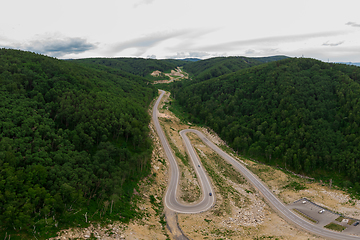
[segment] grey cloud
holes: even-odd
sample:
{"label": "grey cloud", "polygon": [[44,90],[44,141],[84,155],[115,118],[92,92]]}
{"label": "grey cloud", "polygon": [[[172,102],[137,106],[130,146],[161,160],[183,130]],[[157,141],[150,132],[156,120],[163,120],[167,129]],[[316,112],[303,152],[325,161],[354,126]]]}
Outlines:
{"label": "grey cloud", "polygon": [[181,40],[181,42],[177,44],[167,48],[170,52],[199,52],[196,46],[199,38],[209,33],[215,32],[216,31],[220,29],[221,28],[217,28],[213,28],[197,29],[190,31],[185,35],[179,37]]}
{"label": "grey cloud", "polygon": [[356,54],[358,57],[360,53],[360,46],[353,46],[349,47],[341,46],[337,48],[331,48],[331,52],[334,53],[340,54],[343,53],[345,55],[350,53],[352,54]]}
{"label": "grey cloud", "polygon": [[336,31],[332,32],[328,32],[314,33],[294,35],[277,36],[271,37],[260,38],[235,41],[209,46],[205,46],[197,50],[208,51],[230,51],[239,49],[241,47],[247,47],[250,45],[259,45],[263,46],[283,43],[290,42],[302,41],[314,38],[334,36],[339,35],[345,33],[342,31]]}
{"label": "grey cloud", "polygon": [[22,49],[17,46],[20,44],[16,44],[13,42],[15,41],[4,36],[1,36],[0,34],[0,48],[8,48],[12,49],[16,48],[17,49]]}
{"label": "grey cloud", "polygon": [[281,54],[277,48],[257,48],[256,50],[252,49],[248,49],[244,51],[246,57],[247,56],[256,56],[258,57],[263,56],[276,55]]}
{"label": "grey cloud", "polygon": [[165,57],[168,58],[177,59],[190,58],[202,58],[210,56],[210,54],[205,52],[177,52],[176,55],[168,56]]}
{"label": "grey cloud", "polygon": [[353,27],[360,27],[360,24],[353,22],[348,22],[345,24]]}
{"label": "grey cloud", "polygon": [[201,58],[209,56],[211,54],[204,52],[189,52],[189,57],[192,58]]}
{"label": "grey cloud", "polygon": [[245,54],[250,54],[248,55],[255,54],[255,50],[251,49],[249,49],[245,51]]}
{"label": "grey cloud", "polygon": [[149,49],[157,45],[164,41],[172,38],[191,39],[198,37],[207,33],[212,30],[200,30],[202,31],[197,30],[185,29],[187,30],[182,30],[170,32],[165,32],[155,33],[142,37],[123,42],[115,44],[106,51],[110,54],[115,54],[129,48],[134,48],[138,51],[134,54],[137,56],[140,56],[145,53]]}
{"label": "grey cloud", "polygon": [[153,3],[155,0],[142,0],[139,2],[134,4],[133,7],[136,8],[141,5],[145,5]]}
{"label": "grey cloud", "polygon": [[86,39],[80,38],[71,38],[47,37],[42,39],[32,40],[27,43],[9,43],[3,47],[19,49],[30,51],[47,55],[54,57],[61,57],[67,54],[78,54],[89,50],[96,49],[96,44],[88,43]]}
{"label": "grey cloud", "polygon": [[341,45],[341,44],[345,42],[343,41],[342,41],[335,43],[329,43],[328,41],[324,43],[321,45],[326,46],[331,46],[332,47]]}
{"label": "grey cloud", "polygon": [[37,40],[31,41],[27,48],[31,51],[38,52],[57,57],[63,56],[67,54],[78,54],[89,50],[96,49],[96,44],[88,43],[86,39],[80,38],[71,38],[57,39],[49,38],[47,39]]}
{"label": "grey cloud", "polygon": [[115,54],[129,48],[136,48],[137,50],[136,56],[139,56],[146,52],[149,48],[153,47],[166,40],[180,35],[186,34],[189,31],[177,31],[179,32],[163,33],[156,33],[146,36],[119,43],[112,46],[108,51],[110,53]]}
{"label": "grey cloud", "polygon": [[6,41],[6,42],[10,41],[10,39],[4,36],[0,35],[0,41]]}
{"label": "grey cloud", "polygon": [[304,54],[304,57],[309,57],[319,59],[328,60],[328,58],[330,62],[359,62],[360,49],[360,45],[359,47],[347,47],[341,46],[334,48],[328,48],[325,52],[323,48],[323,47],[320,46],[316,48],[302,49],[300,49],[289,52],[285,52],[282,54],[289,56],[300,57]]}

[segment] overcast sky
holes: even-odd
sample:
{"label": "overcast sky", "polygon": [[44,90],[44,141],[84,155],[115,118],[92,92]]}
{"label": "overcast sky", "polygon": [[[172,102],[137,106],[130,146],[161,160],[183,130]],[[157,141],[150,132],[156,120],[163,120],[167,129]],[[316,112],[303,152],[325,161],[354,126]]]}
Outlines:
{"label": "overcast sky", "polygon": [[0,47],[20,49],[39,53],[62,59],[73,58],[104,57],[150,57],[159,59],[166,58],[182,58],[186,57],[207,58],[217,56],[245,56],[249,57],[262,56],[285,55],[292,57],[306,57],[333,62],[360,62],[360,0],[344,0],[340,1],[328,0],[246,0],[183,0],[179,1],[171,0],[64,0],[60,1],[42,0],[9,0],[1,3],[0,26]]}

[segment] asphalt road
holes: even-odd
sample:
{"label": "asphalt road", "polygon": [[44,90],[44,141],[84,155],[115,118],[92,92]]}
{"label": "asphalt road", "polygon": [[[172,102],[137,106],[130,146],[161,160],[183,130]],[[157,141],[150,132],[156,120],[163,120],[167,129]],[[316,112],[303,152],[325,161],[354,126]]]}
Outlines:
{"label": "asphalt road", "polygon": [[[215,203],[215,197],[213,194],[213,188],[209,179],[207,175],[202,168],[194,167],[201,186],[202,192],[202,198],[199,203],[195,204],[182,204],[178,202],[177,197],[177,188],[179,184],[179,169],[175,158],[158,120],[158,106],[165,92],[161,90],[161,94],[155,104],[153,111],[153,119],[155,127],[166,155],[170,163],[170,180],[165,197],[165,205],[170,209],[177,212],[182,213],[197,213],[205,211],[211,208]],[[197,155],[191,145],[190,142],[185,140],[185,144],[189,155],[193,161],[196,167],[201,164],[199,159]],[[212,193],[212,196],[209,196],[209,193]],[[186,135],[184,139],[187,139]]]}
{"label": "asphalt road", "polygon": [[[165,92],[160,89],[161,93],[153,109],[153,119],[156,129],[165,152],[170,164],[171,169],[170,182],[168,186],[165,198],[165,205],[174,211],[182,213],[196,213],[208,210],[215,204],[215,195],[211,183],[200,162],[189,140],[186,136],[186,133],[192,132],[198,135],[202,141],[220,155],[224,160],[233,165],[234,168],[238,171],[258,190],[275,211],[279,213],[286,220],[309,232],[328,239],[340,239],[345,240],[360,239],[358,236],[353,236],[342,233],[329,230],[315,225],[308,222],[288,209],[262,182],[258,177],[253,174],[239,162],[223,151],[209,140],[199,131],[192,129],[187,129],[180,132],[188,152],[193,162],[194,167],[200,181],[202,188],[202,200],[197,204],[191,205],[187,205],[179,203],[176,196],[177,187],[179,184],[179,170],[173,154],[158,120],[158,106]],[[209,192],[212,192],[212,197],[209,196]],[[199,165],[202,167],[195,167]]]}

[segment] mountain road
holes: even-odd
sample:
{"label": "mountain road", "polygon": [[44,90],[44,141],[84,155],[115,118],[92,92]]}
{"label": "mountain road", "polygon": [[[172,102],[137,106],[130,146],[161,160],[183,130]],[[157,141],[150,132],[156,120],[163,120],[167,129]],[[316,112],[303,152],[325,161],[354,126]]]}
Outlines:
{"label": "mountain road", "polygon": [[[165,205],[170,209],[176,212],[183,213],[197,213],[209,210],[215,203],[215,194],[210,180],[202,166],[198,157],[186,134],[190,132],[197,134],[204,143],[230,164],[250,182],[261,194],[264,198],[277,213],[287,221],[300,228],[314,234],[328,239],[359,240],[359,236],[350,235],[339,232],[332,231],[308,222],[288,209],[286,205],[277,198],[260,179],[251,172],[238,161],[222,150],[213,143],[203,134],[199,131],[194,129],[185,129],[180,132],[189,155],[200,183],[202,191],[202,198],[197,204],[183,204],[177,201],[177,188],[179,184],[179,169],[175,158],[158,120],[158,106],[165,92],[160,90],[161,94],[157,100],[153,109],[153,121],[166,155],[170,163],[170,182],[169,182],[165,197]],[[208,194],[212,192],[211,196]]]}

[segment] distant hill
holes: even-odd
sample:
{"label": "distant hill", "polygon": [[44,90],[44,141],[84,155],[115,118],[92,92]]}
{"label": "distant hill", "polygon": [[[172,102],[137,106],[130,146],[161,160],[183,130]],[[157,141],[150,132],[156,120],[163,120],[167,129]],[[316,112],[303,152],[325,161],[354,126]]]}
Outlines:
{"label": "distant hill", "polygon": [[186,58],[184,59],[163,59],[159,61],[161,61],[168,62],[180,67],[185,66],[183,65],[191,64],[193,62],[201,61],[201,59],[193,58]]}
{"label": "distant hill", "polygon": [[200,61],[203,59],[193,58],[186,58],[182,59],[177,59],[180,60],[190,62],[195,62]]}
{"label": "distant hill", "polygon": [[254,59],[264,63],[275,61],[281,60],[289,58],[289,57],[281,55],[276,55],[278,56],[261,57],[252,57],[252,59]]}
{"label": "distant hill", "polygon": [[184,65],[184,69],[189,73],[194,76],[197,81],[202,81],[217,77],[226,74],[237,71],[242,69],[251,67],[262,64],[267,62],[274,61],[286,58],[288,58],[284,56],[276,56],[272,57],[257,58],[237,57],[217,57],[203,60],[194,62]]}
{"label": "distant hill", "polygon": [[286,56],[274,56],[270,57],[251,58],[241,57],[219,57],[203,60],[195,58],[175,59],[165,59],[159,60],[155,59],[133,58],[95,58],[68,60],[69,61],[85,64],[92,64],[95,68],[100,69],[104,66],[140,76],[145,77],[151,80],[155,80],[155,78],[149,75],[154,71],[158,70],[162,72],[169,72],[177,67],[182,67],[199,81],[201,81],[216,77],[245,68],[254,66],[269,62],[287,58]]}
{"label": "distant hill", "polygon": [[91,64],[98,65],[102,65],[113,68],[118,69],[130,73],[140,76],[145,77],[149,76],[152,72],[158,70],[162,72],[169,71],[176,68],[178,66],[172,62],[168,61],[152,59],[136,58],[90,58],[86,59],[82,59],[72,60],[70,61],[81,63]]}
{"label": "distant hill", "polygon": [[146,78],[103,66],[100,70],[78,62],[82,61],[64,61],[28,52],[0,48],[0,233],[19,239],[47,239],[63,228],[90,225],[83,220],[85,214],[89,222],[117,220],[127,221],[136,215],[132,193],[139,179],[149,173],[149,161],[152,152],[148,126],[150,117],[147,111],[150,103],[157,94],[157,90]]}
{"label": "distant hill", "polygon": [[[342,64],[325,63],[317,60],[301,58],[289,58],[252,67],[200,82],[188,80],[172,83],[172,92],[176,97],[177,102],[184,107],[192,117],[192,121],[203,123],[213,129],[235,150],[243,154],[270,164],[278,165],[299,173],[303,173],[324,179],[334,179],[340,186],[351,187],[360,193],[360,158],[360,68]],[[246,59],[231,59],[231,61],[242,61],[244,66],[254,64]],[[212,61],[224,61],[227,59],[213,59]]]}
{"label": "distant hill", "polygon": [[338,62],[336,63],[343,64],[352,65],[356,66],[360,66],[360,62],[354,62],[356,63],[352,62]]}

